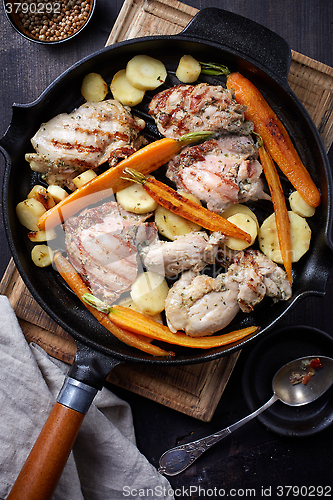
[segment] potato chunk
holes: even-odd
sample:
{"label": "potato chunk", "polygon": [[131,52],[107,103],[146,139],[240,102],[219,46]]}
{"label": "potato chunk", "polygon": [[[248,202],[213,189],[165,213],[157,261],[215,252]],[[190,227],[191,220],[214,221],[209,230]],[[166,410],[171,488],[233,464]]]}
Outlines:
{"label": "potato chunk", "polygon": [[[291,261],[296,262],[308,251],[311,239],[311,230],[306,220],[292,211],[288,211],[290,223],[291,247]],[[259,245],[262,252],[268,257],[276,263],[283,264],[278,238],[275,219],[275,215],[273,212],[262,224],[259,231]]]}
{"label": "potato chunk", "polygon": [[176,77],[183,83],[192,83],[196,81],[200,75],[201,71],[201,66],[199,62],[194,58],[190,55],[183,55],[180,60],[176,72]]}
{"label": "potato chunk", "polygon": [[[201,228],[201,226],[178,215],[159,205],[155,211],[155,223],[157,227],[160,234],[173,241],[177,236],[187,234],[193,231],[199,231]],[[195,202],[200,204],[200,200],[192,194],[181,191],[178,191],[181,195]]]}
{"label": "potato chunk", "polygon": [[16,209],[16,213],[19,220],[22,225],[31,231],[38,231],[37,222],[41,215],[46,212],[46,210],[42,203],[34,198],[30,198],[23,201],[17,204]]}
{"label": "potato chunk", "polygon": [[169,289],[166,281],[164,277],[156,273],[149,271],[140,273],[132,285],[130,293],[132,299],[136,305],[142,312],[150,315],[154,315],[162,312],[165,306],[165,302]]}
{"label": "potato chunk", "polygon": [[66,190],[61,187],[57,185],[49,185],[47,189],[47,190],[49,193],[53,198],[56,204],[63,200],[64,198],[68,196],[68,194]]}
{"label": "potato chunk", "polygon": [[90,169],[83,172],[72,180],[74,184],[78,189],[91,180],[96,177],[97,177],[97,175],[95,171],[91,169]]}
{"label": "potato chunk", "polygon": [[44,231],[45,230],[33,231],[32,231],[28,233],[28,237],[31,241],[36,243],[39,242],[43,242],[52,240],[56,238],[57,236],[55,229],[52,228],[52,229]]}
{"label": "potato chunk", "polygon": [[146,55],[136,55],[126,64],[126,76],[131,85],[136,88],[144,91],[149,90],[153,90],[165,82],[167,75],[167,71],[164,65],[161,61]]}
{"label": "potato chunk", "polygon": [[120,300],[119,300],[118,304],[124,307],[126,307],[132,309],[141,313],[157,322],[161,324],[163,324],[163,319],[161,313],[159,313],[152,315],[146,313],[148,312],[143,312],[132,299],[129,295],[128,297],[125,297]]}
{"label": "potato chunk", "polygon": [[84,78],[82,82],[81,91],[82,96],[89,102],[99,102],[104,100],[107,94],[108,90],[108,86],[100,74],[94,73],[88,73]]}
{"label": "potato chunk", "polygon": [[291,208],[293,212],[302,217],[309,217],[313,216],[315,212],[315,208],[310,206],[301,196],[298,191],[294,191],[294,192],[290,194],[289,199],[290,208]]}
{"label": "potato chunk", "polygon": [[114,76],[112,80],[110,85],[110,89],[114,98],[124,105],[130,106],[134,106],[142,102],[146,91],[133,87],[126,76],[126,70],[124,69],[117,72]]}
{"label": "potato chunk", "polygon": [[41,203],[45,208],[47,210],[51,208],[55,205],[55,201],[52,196],[44,186],[39,185],[35,185],[31,190],[26,198],[30,199],[34,198],[35,199]]}
{"label": "potato chunk", "polygon": [[51,265],[53,261],[53,252],[51,248],[46,245],[35,245],[32,250],[31,253],[31,257],[34,263],[37,267],[47,267]]}
{"label": "potato chunk", "polygon": [[227,219],[233,215],[240,213],[244,213],[246,215],[250,216],[256,223],[258,229],[259,231],[259,223],[257,217],[253,211],[247,206],[243,204],[236,204],[232,205],[222,213],[222,216]]}
{"label": "potato chunk", "polygon": [[116,195],[117,201],[125,211],[142,214],[154,211],[158,207],[158,203],[146,192],[142,185],[134,183],[130,185],[122,190],[118,191]]}
{"label": "potato chunk", "polygon": [[233,250],[239,251],[244,249],[248,247],[253,244],[257,236],[258,228],[255,220],[250,216],[244,213],[240,212],[230,216],[227,220],[231,222],[246,232],[251,235],[251,242],[249,243],[237,238],[233,237],[228,237],[225,243],[227,247]]}

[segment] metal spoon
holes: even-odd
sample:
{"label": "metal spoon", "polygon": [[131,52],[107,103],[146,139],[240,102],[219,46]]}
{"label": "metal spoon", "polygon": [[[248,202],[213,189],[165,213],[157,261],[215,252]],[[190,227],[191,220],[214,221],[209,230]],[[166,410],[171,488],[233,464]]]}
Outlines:
{"label": "metal spoon", "polygon": [[[272,385],[273,391],[273,397],[261,407],[241,420],[222,430],[207,437],[182,445],[178,446],[167,451],[161,456],[159,463],[159,473],[171,476],[178,474],[186,469],[209,448],[264,411],[278,400],[290,406],[298,406],[305,405],[314,401],[327,391],[333,383],[333,359],[322,356],[308,356],[291,361],[278,370],[273,379]],[[291,381],[292,373],[306,374],[309,368],[309,364],[312,360],[318,358],[321,360],[322,367],[314,370],[314,375],[310,377],[307,383],[299,383],[295,386]]]}

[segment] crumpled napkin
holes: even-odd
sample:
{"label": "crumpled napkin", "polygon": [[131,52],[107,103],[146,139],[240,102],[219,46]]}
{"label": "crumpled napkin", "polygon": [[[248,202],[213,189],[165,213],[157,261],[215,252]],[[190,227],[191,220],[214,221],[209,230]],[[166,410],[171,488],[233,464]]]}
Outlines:
{"label": "crumpled napkin", "polygon": [[[170,500],[174,498],[170,484],[147,460],[136,447],[132,415],[129,405],[104,387],[96,396],[87,413],[52,500],[115,500],[148,495],[155,491],[154,497]],[[0,296],[0,489],[0,500],[5,499],[15,481],[53,406],[64,381],[68,365],[50,357],[37,345],[27,344],[15,314],[6,296]]]}

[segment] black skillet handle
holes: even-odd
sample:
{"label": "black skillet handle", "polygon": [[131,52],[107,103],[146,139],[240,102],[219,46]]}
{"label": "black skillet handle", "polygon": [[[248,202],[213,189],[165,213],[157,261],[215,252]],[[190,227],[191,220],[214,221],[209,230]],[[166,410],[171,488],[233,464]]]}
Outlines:
{"label": "black skillet handle", "polygon": [[120,361],[109,357],[101,353],[97,353],[78,343],[77,356],[59,394],[56,402],[14,484],[6,500],[50,500],[57,485],[84,418],[97,392],[101,389],[108,374]]}
{"label": "black skillet handle", "polygon": [[251,20],[240,15],[217,8],[204,8],[197,13],[181,34],[200,40],[205,39],[219,44],[226,47],[237,55],[243,56],[254,64],[258,64],[264,67],[266,71],[271,72],[286,84],[291,62],[291,51],[287,42],[280,36],[263,26]]}

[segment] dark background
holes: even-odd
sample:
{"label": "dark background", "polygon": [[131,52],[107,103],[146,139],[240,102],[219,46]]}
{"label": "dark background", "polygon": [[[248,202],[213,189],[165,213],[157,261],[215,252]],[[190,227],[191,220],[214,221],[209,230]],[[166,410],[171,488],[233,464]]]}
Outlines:
{"label": "dark background", "polygon": [[[281,437],[267,429],[259,421],[253,421],[208,452],[184,474],[169,479],[173,487],[225,488],[226,495],[236,489],[241,488],[236,498],[246,495],[246,489],[255,488],[257,497],[263,497],[262,488],[272,487],[271,498],[312,497],[295,489],[288,494],[285,488],[280,496],[278,486],[319,486],[332,485],[332,458],[333,426],[310,437]],[[91,23],[82,35],[67,43],[56,46],[44,46],[32,43],[19,36],[6,20],[3,5],[0,10],[0,137],[10,124],[12,103],[30,103],[61,73],[78,60],[104,46],[122,5],[122,0],[97,0],[96,9]],[[239,361],[213,418],[208,425],[142,398],[116,388],[111,389],[131,404],[133,411],[138,444],[139,448],[156,467],[161,453],[170,447],[190,439],[197,438],[231,424],[249,412],[242,393],[242,378],[244,367],[250,353],[249,349],[242,352]],[[333,66],[333,45],[332,41],[333,1],[327,0],[186,0],[187,4],[199,9],[205,7],[219,7],[243,15],[264,25],[284,37],[293,49],[330,66]],[[331,335],[333,286],[332,272],[327,284],[327,294],[323,297],[307,297],[296,306],[280,326],[303,325],[313,326]],[[2,277],[10,258],[1,218],[0,229],[0,272]],[[0,159],[1,177],[4,169],[4,162],[1,154]],[[324,495],[318,490],[311,495],[316,498]],[[328,496],[332,498],[333,492],[327,490]],[[332,165],[333,155],[332,151],[329,156]],[[330,421],[332,417],[330,413],[325,417]]]}

